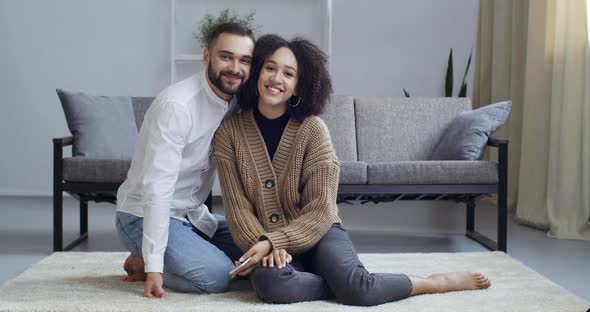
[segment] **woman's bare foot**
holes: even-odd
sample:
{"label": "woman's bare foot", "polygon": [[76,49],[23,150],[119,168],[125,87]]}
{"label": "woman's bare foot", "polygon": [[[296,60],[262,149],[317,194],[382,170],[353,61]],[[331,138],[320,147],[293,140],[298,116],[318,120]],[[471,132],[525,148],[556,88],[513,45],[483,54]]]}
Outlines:
{"label": "woman's bare foot", "polygon": [[145,281],[146,280],[146,276],[143,258],[141,256],[133,255],[129,255],[125,261],[124,265],[124,269],[128,275],[121,280],[128,282]]}
{"label": "woman's bare foot", "polygon": [[491,283],[485,275],[479,273],[463,272],[452,272],[450,273],[443,273],[433,274],[426,278],[435,282],[435,286],[438,290],[439,293],[443,293],[452,291],[471,290],[484,289],[490,287]]}
{"label": "woman's bare foot", "polygon": [[433,274],[425,278],[409,277],[412,281],[413,287],[411,295],[416,295],[428,293],[444,293],[453,291],[472,290],[484,289],[490,287],[491,283],[487,277],[481,273],[463,272],[451,272],[449,273],[441,273]]}

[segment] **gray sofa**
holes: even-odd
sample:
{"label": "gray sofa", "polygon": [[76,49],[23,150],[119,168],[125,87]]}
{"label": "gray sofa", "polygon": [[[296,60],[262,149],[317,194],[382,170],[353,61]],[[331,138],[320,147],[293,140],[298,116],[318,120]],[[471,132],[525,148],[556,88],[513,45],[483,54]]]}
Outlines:
{"label": "gray sofa", "polygon": [[[334,95],[322,117],[329,129],[341,166],[338,201],[342,202],[357,200],[374,202],[404,200],[450,200],[465,203],[467,211],[466,235],[489,249],[506,251],[507,193],[507,165],[508,141],[489,138],[487,145],[498,148],[499,161],[470,160],[466,161],[438,160],[429,160],[445,130],[458,114],[472,109],[469,99],[449,98],[370,98],[354,99],[349,96]],[[54,145],[54,250],[68,250],[88,236],[88,201],[102,201],[115,202],[114,194],[126,176],[131,160],[96,160],[83,157],[63,157],[63,147],[73,143],[73,137],[53,139]],[[476,232],[474,225],[475,202],[478,197],[497,193],[498,224],[496,241]],[[80,198],[80,237],[64,248],[62,233],[62,195],[64,191]],[[139,130],[145,112],[153,98],[132,98],[135,121]]]}

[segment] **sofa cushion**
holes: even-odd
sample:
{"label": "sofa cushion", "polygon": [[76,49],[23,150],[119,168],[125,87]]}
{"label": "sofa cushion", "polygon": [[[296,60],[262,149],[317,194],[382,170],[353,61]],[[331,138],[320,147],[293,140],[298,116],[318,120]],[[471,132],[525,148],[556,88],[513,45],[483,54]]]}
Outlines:
{"label": "sofa cushion", "polygon": [[63,159],[63,177],[64,181],[71,182],[123,182],[127,177],[127,173],[130,167],[131,160],[116,160],[94,159],[83,157],[71,157]]}
{"label": "sofa cushion", "polygon": [[358,161],[340,161],[340,167],[339,184],[367,184],[367,163]]}
{"label": "sofa cushion", "polygon": [[75,93],[56,89],[61,102],[69,129],[74,139],[72,152],[74,156],[82,156],[97,159],[131,159],[138,132],[130,97],[91,96],[83,93]]}
{"label": "sofa cushion", "polygon": [[511,101],[507,101],[481,107],[475,110],[464,112],[458,115],[445,130],[442,138],[432,155],[431,160],[477,160],[482,159],[488,137],[500,127],[508,117],[511,105]]}
{"label": "sofa cushion", "polygon": [[355,126],[354,105],[353,98],[349,96],[345,96],[331,95],[330,102],[326,107],[324,113],[320,116],[326,124],[330,132],[331,138],[339,160],[344,161],[357,161],[357,148]]}
{"label": "sofa cushion", "polygon": [[140,129],[143,122],[144,117],[147,110],[152,103],[154,99],[154,97],[133,97],[131,98],[132,102],[134,115],[137,129]]}
{"label": "sofa cushion", "polygon": [[395,185],[410,184],[493,184],[498,183],[498,176],[497,172],[498,168],[497,162],[493,161],[393,161],[391,162],[378,162],[368,163],[367,176],[368,184],[391,184]]}
{"label": "sofa cushion", "polygon": [[432,154],[444,131],[454,117],[461,112],[472,109],[470,99],[462,98],[367,98],[356,100],[355,105],[359,161],[377,161],[428,160]]}

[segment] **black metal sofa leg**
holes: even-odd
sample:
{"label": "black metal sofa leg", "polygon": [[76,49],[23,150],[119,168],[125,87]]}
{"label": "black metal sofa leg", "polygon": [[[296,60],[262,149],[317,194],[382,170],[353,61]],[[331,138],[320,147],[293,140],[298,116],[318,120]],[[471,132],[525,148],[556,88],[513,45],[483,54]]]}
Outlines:
{"label": "black metal sofa leg", "polygon": [[88,230],[88,199],[82,195],[80,197],[80,236],[86,236],[87,238]]}
{"label": "black metal sofa leg", "polygon": [[466,232],[473,232],[475,228],[475,215],[474,217],[475,211],[475,201],[473,200],[468,200],[466,203]]}
{"label": "black metal sofa leg", "polygon": [[507,201],[506,196],[502,196],[501,191],[498,197],[498,214],[497,237],[497,241],[495,242],[489,238],[480,233],[475,230],[475,201],[472,199],[466,201],[466,236],[490,250],[495,251],[497,250],[506,252],[507,233]]}
{"label": "black metal sofa leg", "polygon": [[[464,203],[467,208],[467,224],[465,234],[466,236],[480,244],[486,248],[490,250],[501,250],[498,243],[493,241],[488,237],[480,233],[475,230],[475,199],[469,199]],[[500,231],[500,224],[498,224],[498,237],[502,235]]]}
{"label": "black metal sofa leg", "polygon": [[54,186],[53,199],[53,251],[62,251],[63,249],[63,196],[62,191],[58,187]]}
{"label": "black metal sofa leg", "polygon": [[54,189],[53,204],[53,226],[54,252],[59,251],[66,251],[70,250],[88,238],[88,199],[84,196],[80,194],[80,236],[63,248],[63,194],[60,188]]}

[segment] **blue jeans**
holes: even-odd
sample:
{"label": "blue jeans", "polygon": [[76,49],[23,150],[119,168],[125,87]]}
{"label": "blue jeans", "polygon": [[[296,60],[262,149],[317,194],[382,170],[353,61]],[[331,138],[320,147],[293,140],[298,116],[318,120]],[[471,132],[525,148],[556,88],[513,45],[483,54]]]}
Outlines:
{"label": "blue jeans", "polygon": [[[189,222],[171,218],[169,228],[169,236],[164,258],[163,282],[164,286],[182,292],[205,293],[218,293],[227,290],[231,279],[229,272],[234,260],[238,259],[243,253],[233,241],[225,217],[220,215],[213,214],[218,221],[218,228],[214,236],[210,238],[198,230]],[[116,226],[120,237],[128,250],[134,255],[142,255],[143,218],[123,212],[116,212]]]}

